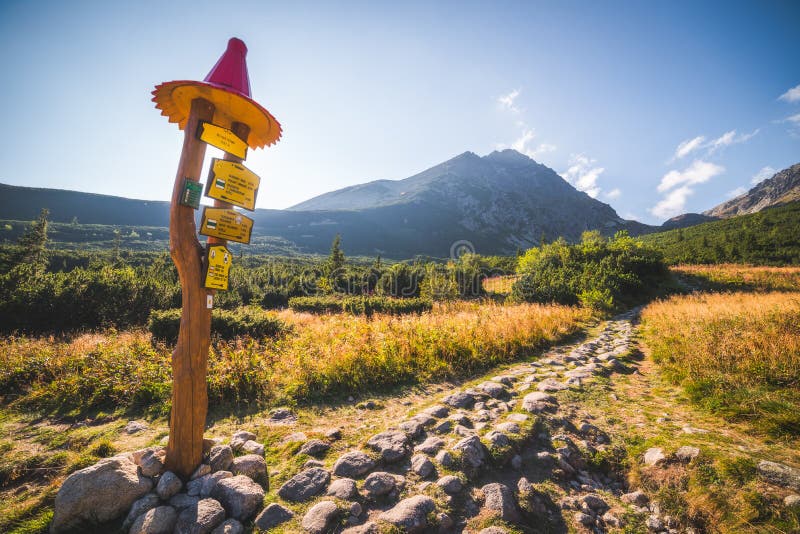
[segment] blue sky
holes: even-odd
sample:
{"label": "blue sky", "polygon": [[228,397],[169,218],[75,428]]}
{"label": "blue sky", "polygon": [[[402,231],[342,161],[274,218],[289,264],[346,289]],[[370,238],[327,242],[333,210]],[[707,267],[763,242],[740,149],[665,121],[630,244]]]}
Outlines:
{"label": "blue sky", "polygon": [[159,114],[149,99],[154,84],[175,79],[203,79],[233,35],[246,41],[253,96],[282,122],[285,137],[275,146],[251,153],[246,164],[263,178],[257,207],[281,209],[332,189],[376,179],[405,178],[467,150],[484,155],[499,147],[514,147],[549,166],[626,217],[654,223],[678,213],[708,209],[770,172],[800,162],[800,2],[707,2],[341,2],[108,2],[5,1],[0,4],[3,126],[0,130],[0,182],[165,200],[169,199],[183,134]]}

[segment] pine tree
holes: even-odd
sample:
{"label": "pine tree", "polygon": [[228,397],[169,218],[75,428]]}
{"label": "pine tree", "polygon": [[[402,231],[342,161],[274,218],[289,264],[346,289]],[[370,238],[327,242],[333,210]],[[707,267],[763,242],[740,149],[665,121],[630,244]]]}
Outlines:
{"label": "pine tree", "polygon": [[14,264],[28,263],[32,264],[36,267],[43,267],[46,259],[45,254],[47,238],[49,209],[43,207],[39,216],[27,230],[18,238],[17,243],[18,249]]}
{"label": "pine tree", "polygon": [[341,270],[345,264],[345,257],[343,252],[341,249],[341,239],[340,234],[337,234],[333,240],[329,260],[329,268],[331,273],[335,273]]}

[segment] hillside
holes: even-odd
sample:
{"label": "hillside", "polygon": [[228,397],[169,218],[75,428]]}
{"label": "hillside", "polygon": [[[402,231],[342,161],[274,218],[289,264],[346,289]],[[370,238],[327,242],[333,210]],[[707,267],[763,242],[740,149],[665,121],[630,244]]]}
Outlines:
{"label": "hillside", "polygon": [[671,230],[642,236],[644,242],[653,245],[662,250],[670,263],[746,263],[760,265],[773,265],[800,264],[800,202],[792,202],[785,205],[767,209],[752,214],[737,216],[690,227]]}
{"label": "hillside", "polygon": [[[577,190],[552,170],[513,150],[506,150],[481,157],[467,152],[405,180],[372,182],[325,194],[285,210],[256,210],[251,216],[255,221],[254,242],[278,243],[281,250],[294,250],[300,253],[327,253],[334,235],[341,234],[347,253],[355,255],[380,255],[400,259],[420,255],[447,257],[453,244],[463,240],[469,241],[477,252],[485,254],[510,254],[538,243],[542,237],[551,240],[561,236],[576,241],[584,230],[597,229],[608,235],[624,228],[637,235],[654,228],[620,218],[613,208]],[[49,208],[53,222],[78,225],[68,233],[72,236],[86,224],[136,227],[167,227],[169,203],[137,200],[69,191],[0,185],[0,213],[5,221],[28,221],[34,219],[42,207]],[[73,239],[75,243],[97,241],[98,232],[96,227]],[[4,241],[13,240],[14,233],[4,232],[0,237]]]}
{"label": "hillside", "polygon": [[758,212],[766,208],[780,205],[800,200],[800,162],[777,173],[770,178],[758,184],[746,193],[717,206],[705,212],[704,215],[721,218],[725,218]]}

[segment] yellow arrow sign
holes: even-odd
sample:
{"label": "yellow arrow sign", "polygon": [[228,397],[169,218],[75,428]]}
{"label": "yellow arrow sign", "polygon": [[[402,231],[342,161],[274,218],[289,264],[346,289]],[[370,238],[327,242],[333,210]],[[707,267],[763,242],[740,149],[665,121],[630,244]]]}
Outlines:
{"label": "yellow arrow sign", "polygon": [[229,273],[232,262],[232,257],[228,249],[222,245],[212,245],[207,247],[205,264],[206,268],[204,282],[204,286],[210,289],[227,290],[229,283]]}
{"label": "yellow arrow sign", "polygon": [[198,135],[199,139],[219,149],[229,153],[242,159],[246,159],[247,149],[247,143],[230,130],[201,120],[198,130]]}
{"label": "yellow arrow sign", "polygon": [[205,196],[216,199],[253,211],[255,207],[256,198],[261,179],[254,173],[239,163],[212,158],[208,179],[206,183]]}
{"label": "yellow arrow sign", "polygon": [[246,244],[250,242],[253,220],[243,215],[232,209],[205,207],[202,214],[201,227],[199,233],[202,235],[210,236]]}

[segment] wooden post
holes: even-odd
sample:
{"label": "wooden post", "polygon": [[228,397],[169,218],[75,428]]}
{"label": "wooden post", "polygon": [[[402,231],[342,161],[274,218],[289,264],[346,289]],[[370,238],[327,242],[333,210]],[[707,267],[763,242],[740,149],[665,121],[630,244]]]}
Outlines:
{"label": "wooden post", "polygon": [[178,340],[172,355],[173,384],[169,439],[166,456],[166,468],[185,478],[189,477],[202,460],[203,448],[203,435],[208,406],[206,375],[210,340],[211,310],[207,305],[207,295],[213,293],[204,287],[202,262],[203,248],[196,237],[195,210],[180,203],[184,178],[199,181],[207,144],[196,138],[199,121],[212,121],[215,109],[213,104],[203,99],[192,100],[190,116],[184,130],[184,143],[174,184],[170,210],[170,253],[178,271],[182,292],[182,313]]}

